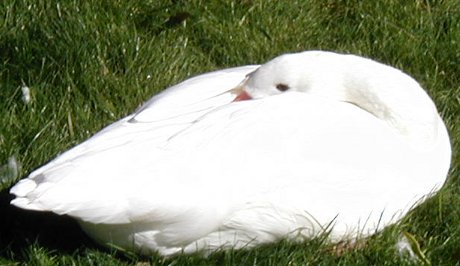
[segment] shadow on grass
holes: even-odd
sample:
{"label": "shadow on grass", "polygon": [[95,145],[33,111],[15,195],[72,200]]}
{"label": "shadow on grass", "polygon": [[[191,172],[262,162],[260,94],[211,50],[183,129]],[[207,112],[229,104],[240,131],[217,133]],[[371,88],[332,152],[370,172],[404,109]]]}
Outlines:
{"label": "shadow on grass", "polygon": [[88,237],[84,233],[80,228],[77,222],[69,217],[56,215],[52,213],[28,211],[23,210],[10,205],[10,201],[15,198],[6,191],[0,191],[0,257],[10,257],[12,253],[21,256],[26,249],[31,245],[36,243],[50,250],[58,250],[65,253],[74,253],[81,248],[86,247],[97,248],[97,245]]}

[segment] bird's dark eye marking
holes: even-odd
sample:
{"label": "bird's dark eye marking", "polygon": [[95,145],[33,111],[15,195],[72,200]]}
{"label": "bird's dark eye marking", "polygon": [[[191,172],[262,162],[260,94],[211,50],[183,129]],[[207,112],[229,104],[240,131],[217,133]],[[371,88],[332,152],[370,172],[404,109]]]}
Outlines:
{"label": "bird's dark eye marking", "polygon": [[285,84],[279,83],[281,84],[277,84],[276,87],[278,90],[283,92],[288,90],[289,88],[289,86]]}

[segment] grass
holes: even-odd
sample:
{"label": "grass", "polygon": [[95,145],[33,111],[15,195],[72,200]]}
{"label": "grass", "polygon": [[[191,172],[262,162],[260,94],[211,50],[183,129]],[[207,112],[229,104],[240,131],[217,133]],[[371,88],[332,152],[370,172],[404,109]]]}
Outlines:
{"label": "grass", "polygon": [[[312,0],[285,2],[248,0],[244,1],[85,1],[5,0],[0,2],[0,166],[0,233],[0,265],[256,265],[410,265],[423,263],[397,254],[394,246],[403,231],[411,234],[429,263],[433,265],[460,265],[460,197],[459,180],[460,98],[460,1],[437,0],[385,1]],[[128,114],[156,93],[195,74],[238,65],[261,63],[282,53],[312,49],[330,50],[366,56],[402,69],[417,79],[433,98],[449,129],[453,148],[453,161],[448,181],[438,194],[414,210],[400,223],[372,237],[364,248],[335,255],[320,238],[301,244],[281,243],[251,250],[219,252],[208,257],[184,256],[168,259],[155,256],[149,258],[102,249],[92,244],[69,218],[26,212],[9,207],[8,188],[18,179],[60,153],[86,139],[106,125]],[[26,105],[22,99],[21,87],[29,87],[32,101]],[[18,173],[11,172],[6,164],[15,160],[20,167]]]}

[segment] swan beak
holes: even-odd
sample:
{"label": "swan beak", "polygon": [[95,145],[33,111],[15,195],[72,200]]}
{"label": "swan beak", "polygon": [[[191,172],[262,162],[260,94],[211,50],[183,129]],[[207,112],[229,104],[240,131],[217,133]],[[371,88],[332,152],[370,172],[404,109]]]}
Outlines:
{"label": "swan beak", "polygon": [[236,97],[233,101],[234,102],[248,100],[252,99],[252,98],[246,91],[242,90]]}
{"label": "swan beak", "polygon": [[247,100],[254,99],[246,92],[245,88],[246,80],[245,80],[236,87],[231,90],[231,92],[237,95],[233,102],[235,102]]}

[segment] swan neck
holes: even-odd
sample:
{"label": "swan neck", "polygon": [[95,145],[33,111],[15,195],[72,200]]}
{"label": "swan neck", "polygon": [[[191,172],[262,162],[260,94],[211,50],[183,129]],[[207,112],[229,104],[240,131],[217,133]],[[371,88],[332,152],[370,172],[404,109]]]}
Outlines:
{"label": "swan neck", "polygon": [[383,121],[393,128],[416,145],[421,145],[433,142],[437,135],[438,120],[440,119],[435,106],[431,99],[415,80],[403,73],[398,71],[398,77],[383,78],[345,80],[345,90],[343,93],[344,101],[350,102],[367,111]]}

